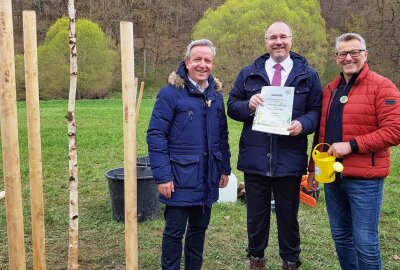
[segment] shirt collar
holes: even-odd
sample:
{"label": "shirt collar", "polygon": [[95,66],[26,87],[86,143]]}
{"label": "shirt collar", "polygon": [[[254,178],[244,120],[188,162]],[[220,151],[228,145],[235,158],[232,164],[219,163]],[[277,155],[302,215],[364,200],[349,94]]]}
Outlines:
{"label": "shirt collar", "polygon": [[196,88],[198,90],[201,92],[205,92],[204,91],[209,85],[208,81],[207,79],[206,84],[204,88],[202,89],[199,84],[198,84],[188,76],[188,77],[190,81]]}
{"label": "shirt collar", "polygon": [[[289,55],[285,60],[280,63],[283,68],[283,70],[287,72],[289,69],[290,71],[293,66],[293,60],[292,60]],[[265,66],[267,71],[268,70],[274,69],[274,65],[278,63],[271,58],[273,57],[269,57],[267,60]]]}

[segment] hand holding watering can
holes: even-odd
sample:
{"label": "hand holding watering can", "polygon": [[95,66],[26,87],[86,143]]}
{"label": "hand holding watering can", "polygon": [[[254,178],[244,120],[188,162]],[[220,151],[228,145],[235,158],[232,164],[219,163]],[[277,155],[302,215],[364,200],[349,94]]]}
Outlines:
{"label": "hand holding watering can", "polygon": [[351,146],[349,142],[335,142],[337,143],[333,143],[329,148],[327,152],[329,154],[338,158],[341,158],[351,153],[352,151]]}
{"label": "hand holding watering can", "polygon": [[335,161],[336,157],[330,154],[335,154],[340,157],[339,153],[335,153],[336,150],[332,147],[329,148],[328,152],[319,152],[317,149],[319,146],[324,144],[330,146],[329,144],[325,143],[320,143],[313,148],[312,154],[315,164],[315,180],[321,183],[332,183],[335,179],[335,172],[343,172],[343,167],[342,163]]}

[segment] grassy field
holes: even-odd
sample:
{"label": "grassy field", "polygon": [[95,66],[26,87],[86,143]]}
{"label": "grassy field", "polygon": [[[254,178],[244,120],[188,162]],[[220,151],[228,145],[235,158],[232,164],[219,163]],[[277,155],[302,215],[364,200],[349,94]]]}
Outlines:
{"label": "grassy field", "polygon": [[[79,176],[80,187],[79,200],[80,211],[79,228],[80,232],[79,255],[80,269],[124,269],[124,224],[113,221],[107,182],[103,174],[108,170],[123,166],[123,138],[121,100],[82,100],[77,102],[76,106]],[[47,270],[67,269],[68,222],[68,146],[66,114],[67,101],[41,101],[41,112],[44,190],[45,194],[45,213]],[[247,243],[245,205],[239,202],[234,204],[218,204],[214,205],[211,223],[207,234],[203,269],[217,270],[228,269],[247,269],[247,262],[245,248]],[[316,208],[310,208],[302,204],[298,215],[301,227],[303,269],[339,269],[328,225],[323,193]],[[400,146],[392,150],[392,174],[386,179],[381,219],[380,234],[383,262],[383,269],[400,269],[400,162]],[[23,194],[25,237],[28,270],[32,268],[30,209],[26,114],[25,102],[18,105],[20,153]],[[139,224],[139,269],[159,269],[161,238],[164,220],[160,219]],[[137,151],[139,157],[147,154],[145,135],[154,100],[146,99],[142,103],[137,135]],[[8,255],[5,204],[3,199],[0,203],[0,269],[8,269]],[[276,224],[272,221],[270,244],[267,250],[267,269],[279,269],[280,261],[278,254]],[[241,125],[233,121],[229,121],[230,137],[232,152],[232,166],[236,166],[238,143]],[[238,179],[242,182],[242,174],[235,169]],[[4,183],[0,180],[0,191],[4,189]],[[0,173],[2,178],[2,167]]]}

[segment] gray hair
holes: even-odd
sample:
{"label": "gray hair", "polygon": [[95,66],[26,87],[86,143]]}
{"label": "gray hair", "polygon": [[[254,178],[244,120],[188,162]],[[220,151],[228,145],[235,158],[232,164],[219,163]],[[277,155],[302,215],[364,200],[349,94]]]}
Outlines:
{"label": "gray hair", "polygon": [[206,39],[198,39],[200,40],[195,40],[190,43],[187,47],[185,58],[185,59],[189,59],[192,48],[196,46],[208,46],[212,51],[214,59],[216,54],[216,49],[212,42],[210,40]]}
{"label": "gray hair", "polygon": [[339,43],[346,41],[354,40],[358,40],[360,42],[361,46],[360,50],[366,50],[366,43],[363,37],[360,35],[356,33],[346,33],[336,38],[336,44],[335,46],[337,51],[338,49]]}

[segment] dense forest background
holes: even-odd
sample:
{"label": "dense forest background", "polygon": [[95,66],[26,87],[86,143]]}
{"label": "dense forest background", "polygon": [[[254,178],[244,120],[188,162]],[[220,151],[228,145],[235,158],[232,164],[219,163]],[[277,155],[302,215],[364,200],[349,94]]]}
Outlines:
{"label": "dense forest background", "polygon": [[[182,59],[185,48],[192,38],[192,29],[208,9],[214,9],[223,4],[225,0],[80,0],[75,0],[76,13],[77,18],[88,18],[99,25],[117,48],[119,44],[119,22],[123,20],[132,21],[134,25],[135,47],[135,61],[136,75],[148,85],[159,86],[164,83],[167,74],[176,68],[178,60]],[[400,27],[400,0],[339,0],[335,1],[325,0],[320,0],[321,12],[326,24],[329,47],[328,66],[322,78],[323,83],[330,81],[337,72],[334,63],[334,38],[344,32],[358,32],[366,39],[369,52],[369,64],[372,69],[390,78],[399,86],[400,82]],[[43,42],[46,32],[53,23],[67,13],[67,0],[13,0],[13,6],[15,42],[15,53],[22,53],[23,48],[22,33],[22,10],[33,10],[37,11],[38,45]],[[117,70],[115,76],[118,82],[120,76]],[[295,42],[301,42],[301,37],[296,37]],[[227,74],[224,76],[235,77],[237,74]],[[78,41],[78,55],[79,53],[79,36]]]}

